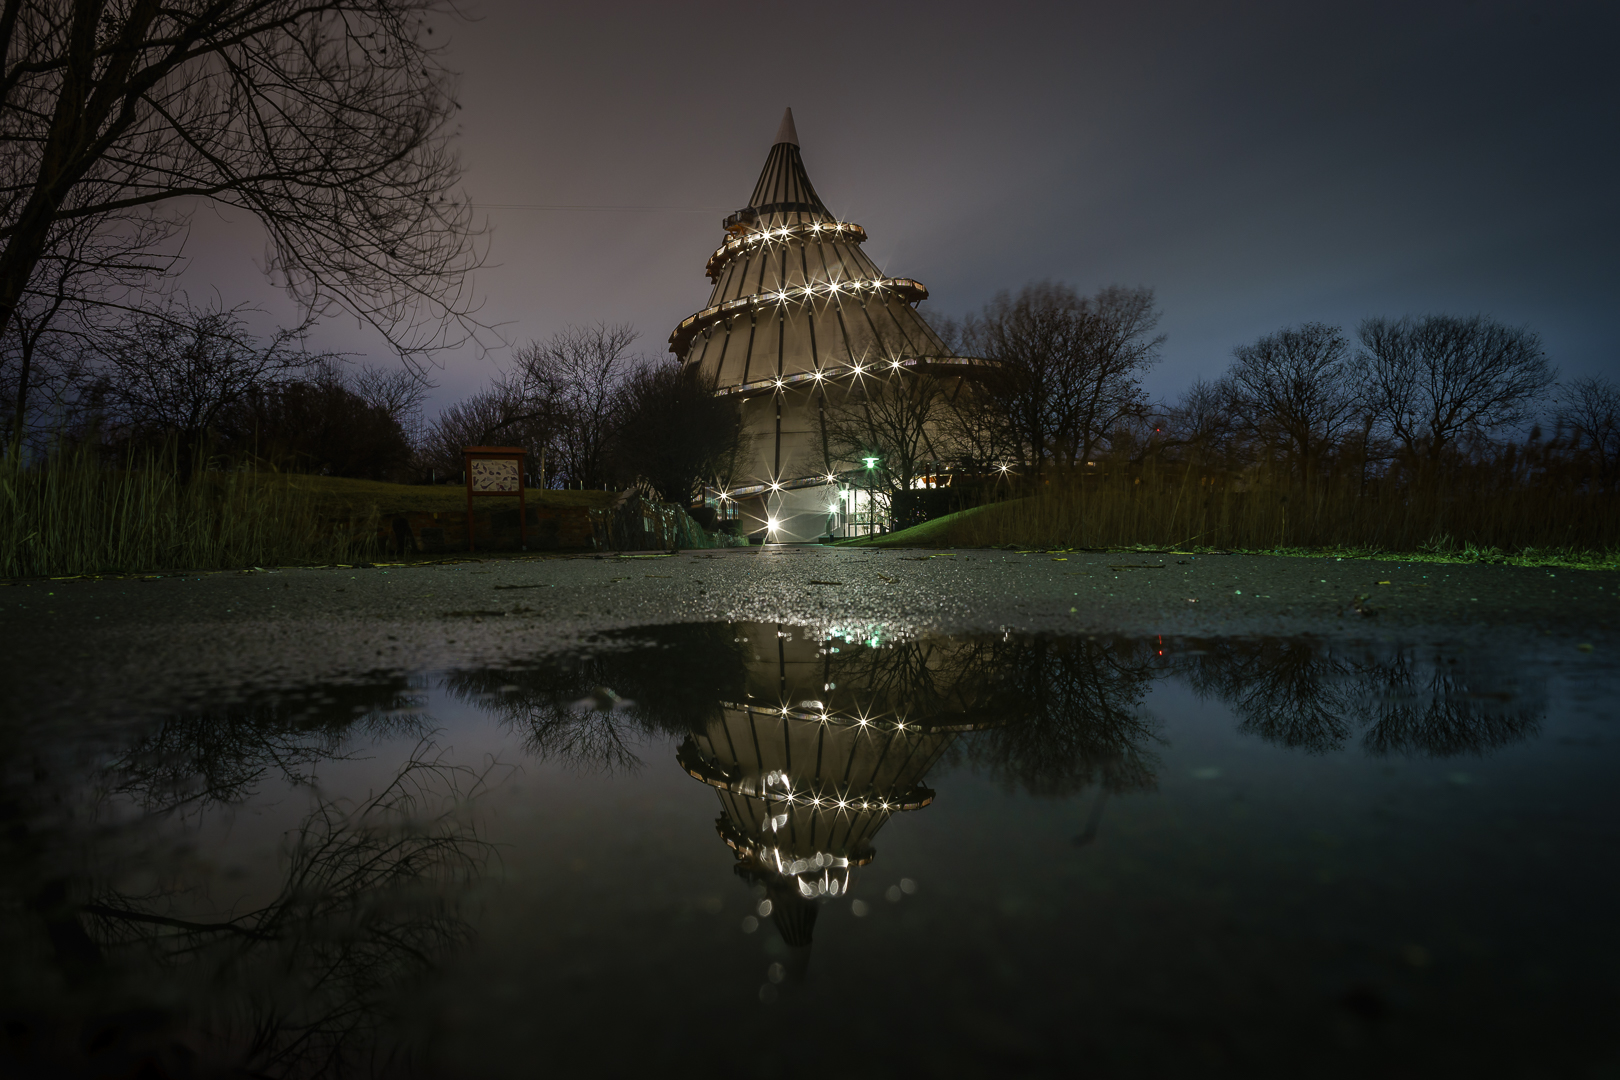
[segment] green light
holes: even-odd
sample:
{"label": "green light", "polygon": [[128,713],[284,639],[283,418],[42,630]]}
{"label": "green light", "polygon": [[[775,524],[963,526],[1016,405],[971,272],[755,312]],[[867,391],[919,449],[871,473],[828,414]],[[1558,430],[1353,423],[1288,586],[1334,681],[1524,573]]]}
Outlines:
{"label": "green light", "polygon": [[865,467],[868,469],[872,469],[877,466],[879,459],[878,457],[868,457],[864,459]]}

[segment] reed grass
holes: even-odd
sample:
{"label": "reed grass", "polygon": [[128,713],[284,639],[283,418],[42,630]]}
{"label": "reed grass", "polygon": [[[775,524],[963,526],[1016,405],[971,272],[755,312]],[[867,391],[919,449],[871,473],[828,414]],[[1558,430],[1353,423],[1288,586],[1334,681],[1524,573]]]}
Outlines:
{"label": "reed grass", "polygon": [[1358,475],[1331,477],[1309,484],[1259,471],[1232,475],[1151,463],[1140,467],[1060,478],[1006,500],[892,535],[891,540],[967,546],[1022,546],[1097,548],[1145,547],[1244,550],[1317,550],[1426,553],[1435,556],[1520,557],[1527,553],[1596,556],[1607,562],[1620,553],[1620,496],[1569,481],[1528,482],[1495,469],[1456,467],[1431,477],[1390,475],[1364,482]]}
{"label": "reed grass", "polygon": [[173,449],[148,453],[129,468],[107,468],[93,447],[66,448],[35,464],[23,465],[15,455],[0,461],[0,577],[55,576],[104,573],[223,569],[302,563],[351,562],[366,555],[366,538],[375,530],[338,528],[321,517],[316,502],[278,474],[254,469],[203,470],[182,481]]}

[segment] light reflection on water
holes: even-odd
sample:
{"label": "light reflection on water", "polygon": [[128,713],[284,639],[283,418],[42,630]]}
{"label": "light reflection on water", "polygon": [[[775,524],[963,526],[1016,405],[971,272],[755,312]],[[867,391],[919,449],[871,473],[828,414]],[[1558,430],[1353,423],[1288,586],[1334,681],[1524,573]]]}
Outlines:
{"label": "light reflection on water", "polygon": [[1612,720],[1591,705],[1612,693],[1612,673],[1587,656],[1559,666],[1442,648],[1334,647],[1307,640],[929,639],[883,644],[871,633],[736,623],[649,628],[520,667],[362,680],[132,725],[17,724],[7,767],[7,1053],[39,1070],[198,1076],[241,1067],[266,1075],[487,1074],[668,1071],[673,1059],[735,1061],[746,1075],[816,1075],[833,1054],[843,1075],[1115,1072],[1351,1075],[1388,1064],[1572,1070],[1614,1061],[1616,837],[1608,792],[1615,762]]}

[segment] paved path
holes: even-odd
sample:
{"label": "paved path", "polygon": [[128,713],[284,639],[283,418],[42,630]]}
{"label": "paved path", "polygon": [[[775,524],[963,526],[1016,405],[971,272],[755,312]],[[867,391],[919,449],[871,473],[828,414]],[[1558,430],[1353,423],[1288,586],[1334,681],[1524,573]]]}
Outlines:
{"label": "paved path", "polygon": [[305,684],[387,671],[511,663],[615,629],[670,621],[743,620],[874,628],[887,635],[1012,631],[1195,637],[1311,634],[1330,638],[1534,642],[1536,647],[1614,653],[1620,641],[1620,572],[1279,557],[842,549],[809,546],[689,552],[673,556],[542,557],[359,569],[309,569],[12,584],[0,591],[0,706],[26,711],[72,703],[91,710],[126,703],[169,704],[272,685]]}

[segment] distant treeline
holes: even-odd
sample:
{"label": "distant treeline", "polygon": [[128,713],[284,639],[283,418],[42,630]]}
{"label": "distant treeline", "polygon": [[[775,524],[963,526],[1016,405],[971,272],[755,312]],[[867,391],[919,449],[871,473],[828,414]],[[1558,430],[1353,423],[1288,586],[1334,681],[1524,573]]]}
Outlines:
{"label": "distant treeline", "polygon": [[[289,471],[379,479],[407,479],[414,475],[421,403],[429,385],[408,369],[353,364],[341,354],[313,352],[307,348],[308,325],[260,336],[249,330],[244,309],[201,308],[179,301],[102,318],[32,343],[26,388],[19,387],[23,364],[0,364],[0,394],[6,399],[5,440],[36,460],[56,449],[95,445],[106,464],[123,467],[156,458],[172,462],[183,478],[204,463],[263,463]],[[14,407],[25,388],[29,407],[19,412]]]}
{"label": "distant treeline", "polygon": [[[1153,401],[1141,384],[1159,355],[1158,314],[1151,289],[1110,287],[1085,297],[1063,284],[1041,283],[998,296],[973,316],[938,322],[946,353],[986,361],[970,368],[910,368],[863,380],[828,404],[829,471],[875,458],[863,481],[887,497],[895,527],[983,502],[1028,497],[1018,542],[1197,543],[1237,546],[1613,546],[1608,500],[1620,489],[1620,387],[1596,376],[1561,382],[1536,333],[1483,316],[1369,317],[1353,329],[1303,322],[1236,347],[1218,376],[1197,381],[1175,401]],[[516,350],[512,363],[484,388],[425,423],[420,408],[430,384],[410,369],[370,367],[307,349],[308,325],[259,338],[247,330],[244,311],[168,303],[33,344],[27,412],[10,413],[8,439],[42,454],[54,445],[94,445],[110,465],[147,461],[163,446],[183,478],[203,463],[262,463],[284,470],[419,483],[460,479],[462,446],[511,443],[528,449],[531,481],[551,487],[630,488],[683,504],[701,498],[702,487],[750,482],[734,473],[745,449],[736,410],[693,370],[631,351],[638,335],[624,324],[570,328]],[[0,365],[0,392],[16,398],[18,364]],[[873,342],[873,359],[899,358],[897,343]]]}

